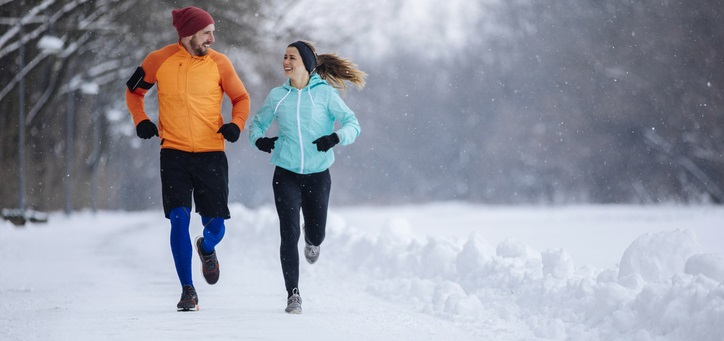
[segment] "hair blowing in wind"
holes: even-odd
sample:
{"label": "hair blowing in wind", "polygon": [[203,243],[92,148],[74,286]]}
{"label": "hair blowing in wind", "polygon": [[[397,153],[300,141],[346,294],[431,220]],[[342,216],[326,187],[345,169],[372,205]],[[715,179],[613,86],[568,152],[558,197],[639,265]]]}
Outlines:
{"label": "hair blowing in wind", "polygon": [[[364,88],[365,84],[366,73],[358,69],[357,65],[349,60],[339,56],[335,53],[317,55],[317,66],[315,70],[319,75],[323,79],[336,88],[346,92],[347,87],[345,81],[349,82],[356,86],[360,90]],[[312,50],[316,54],[315,46],[310,42],[304,41]]]}

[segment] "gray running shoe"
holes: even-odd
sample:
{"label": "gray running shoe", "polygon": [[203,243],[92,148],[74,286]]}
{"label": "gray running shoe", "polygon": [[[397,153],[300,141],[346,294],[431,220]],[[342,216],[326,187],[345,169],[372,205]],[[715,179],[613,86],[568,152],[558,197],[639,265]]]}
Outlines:
{"label": "gray running shoe", "polygon": [[304,236],[305,243],[304,254],[306,259],[309,264],[313,264],[318,260],[320,251],[320,246],[315,246],[310,243],[307,239],[306,236],[306,232],[305,225],[302,225],[302,229],[304,230],[305,238]]}
{"label": "gray running shoe", "polygon": [[309,244],[305,242],[304,254],[306,259],[309,264],[313,264],[318,260],[320,252],[320,246],[316,246]]}
{"label": "gray running shoe", "polygon": [[285,310],[285,312],[292,314],[301,314],[302,312],[302,308],[301,306],[302,300],[300,296],[297,288],[294,288],[292,292],[292,296],[287,299],[287,306]]}

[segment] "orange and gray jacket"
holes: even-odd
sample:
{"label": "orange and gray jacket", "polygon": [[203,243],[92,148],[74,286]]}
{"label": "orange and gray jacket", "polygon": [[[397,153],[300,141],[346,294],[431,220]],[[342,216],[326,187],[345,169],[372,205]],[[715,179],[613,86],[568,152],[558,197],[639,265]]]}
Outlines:
{"label": "orange and gray jacket", "polygon": [[126,102],[136,127],[140,121],[149,119],[144,107],[144,96],[154,84],[158,84],[159,132],[162,147],[191,152],[223,151],[225,144],[223,136],[217,132],[224,123],[221,111],[224,92],[230,98],[232,105],[231,121],[243,130],[250,111],[250,101],[248,93],[230,61],[225,55],[210,49],[206,56],[191,56],[181,44],[177,42],[151,53],[146,57],[127,84]]}

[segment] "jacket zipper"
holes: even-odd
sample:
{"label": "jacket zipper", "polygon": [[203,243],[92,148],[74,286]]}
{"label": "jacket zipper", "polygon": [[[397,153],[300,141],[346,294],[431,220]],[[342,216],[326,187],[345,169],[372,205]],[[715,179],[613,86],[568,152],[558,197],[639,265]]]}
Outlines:
{"label": "jacket zipper", "polygon": [[178,74],[181,79],[176,83],[179,87],[179,92],[183,94],[184,101],[186,108],[185,108],[188,132],[189,139],[188,142],[191,152],[196,152],[196,147],[194,141],[195,141],[192,126],[193,128],[193,124],[192,115],[190,109],[188,91],[188,86],[189,76],[188,72],[193,61],[193,58],[183,61],[179,61],[179,70]]}
{"label": "jacket zipper", "polygon": [[299,90],[298,93],[297,110],[296,110],[298,130],[299,141],[300,149],[300,173],[304,175],[305,158],[303,141],[302,137],[301,120],[300,110],[302,91],[304,90]]}

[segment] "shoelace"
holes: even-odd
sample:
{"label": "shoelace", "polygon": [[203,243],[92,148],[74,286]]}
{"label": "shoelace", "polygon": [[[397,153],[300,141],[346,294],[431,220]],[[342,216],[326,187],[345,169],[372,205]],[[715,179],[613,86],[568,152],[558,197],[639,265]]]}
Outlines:
{"label": "shoelace", "polygon": [[288,304],[295,303],[301,304],[301,298],[299,294],[299,292],[297,288],[294,288],[292,291],[292,295],[288,300]]}
{"label": "shoelace", "polygon": [[289,304],[294,303],[301,304],[301,297],[298,295],[294,295],[289,298]]}
{"label": "shoelace", "polygon": [[182,296],[182,300],[192,300],[196,295],[195,290],[191,289],[187,289],[189,290],[183,290]]}
{"label": "shoelace", "polygon": [[204,265],[205,269],[209,270],[213,270],[216,266],[215,258],[215,254],[214,253],[207,255],[203,255],[204,261]]}
{"label": "shoelace", "polygon": [[314,257],[315,256],[316,256],[319,250],[319,246],[317,246],[309,245],[308,248],[310,255]]}

